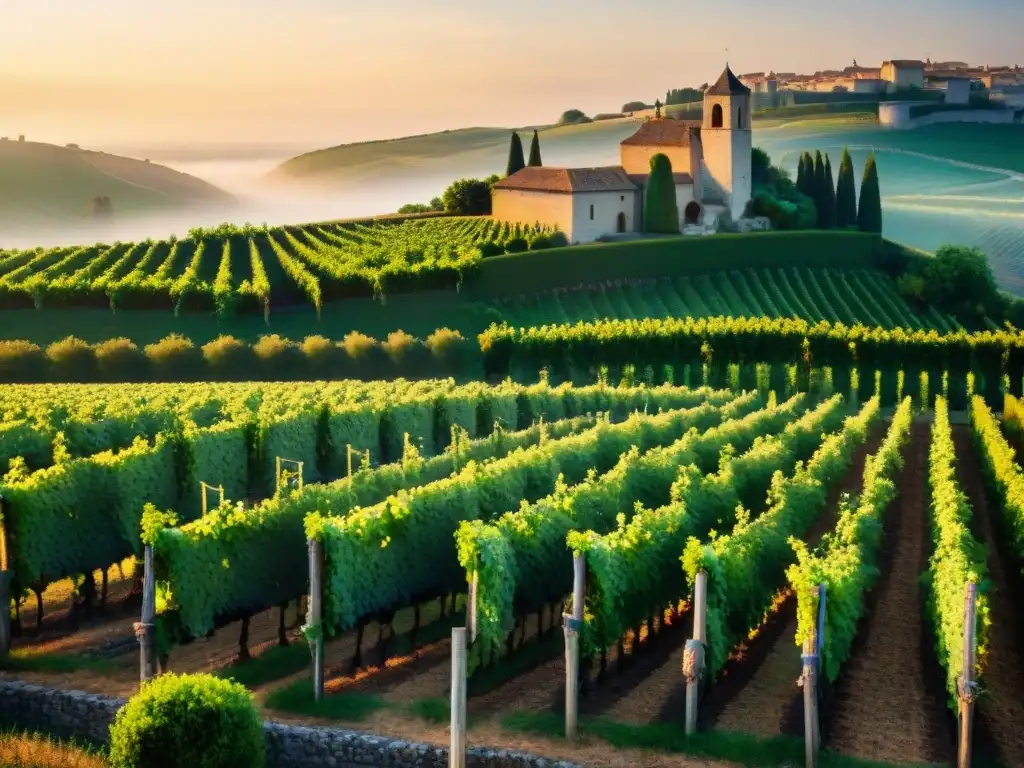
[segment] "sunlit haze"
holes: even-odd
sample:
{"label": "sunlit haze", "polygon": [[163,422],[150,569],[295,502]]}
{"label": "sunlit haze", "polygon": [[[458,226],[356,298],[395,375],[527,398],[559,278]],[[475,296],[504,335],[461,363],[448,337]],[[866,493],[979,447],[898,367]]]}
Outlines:
{"label": "sunlit haze", "polygon": [[716,76],[727,58],[736,71],[807,71],[894,58],[944,58],[992,65],[1020,63],[1024,5],[1017,0],[977,0],[971,3],[946,0],[845,0],[812,6],[792,0],[758,3],[723,0],[707,3],[661,0],[521,0],[503,4],[470,0],[384,0],[363,4],[325,0],[173,0],[98,0],[8,0],[0,27],[0,134],[27,134],[36,140],[113,146],[237,142],[312,147],[474,125],[523,125],[552,122],[563,109],[611,110],[632,99],[652,99],[671,87],[695,86]]}

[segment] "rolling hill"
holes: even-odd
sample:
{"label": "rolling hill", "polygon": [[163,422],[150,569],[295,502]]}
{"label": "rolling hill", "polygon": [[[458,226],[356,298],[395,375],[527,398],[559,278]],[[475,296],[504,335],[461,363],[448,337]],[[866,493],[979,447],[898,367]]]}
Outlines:
{"label": "rolling hill", "polygon": [[146,213],[212,203],[230,203],[233,198],[222,190],[200,179],[158,164],[75,147],[0,139],[0,221],[55,223],[83,218],[87,214],[90,200],[96,196],[110,197],[115,213]]}

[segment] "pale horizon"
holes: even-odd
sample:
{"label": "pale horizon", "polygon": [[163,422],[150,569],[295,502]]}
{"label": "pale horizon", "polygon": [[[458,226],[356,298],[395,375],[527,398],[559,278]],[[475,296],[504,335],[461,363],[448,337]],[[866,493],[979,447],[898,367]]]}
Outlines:
{"label": "pale horizon", "polygon": [[0,135],[25,135],[29,140],[98,146],[269,145],[284,148],[311,148],[475,126],[513,127],[554,122],[562,110],[612,111],[631,99],[654,100],[670,88],[696,86],[716,78],[727,60],[737,73],[766,70],[808,72],[898,58],[960,60],[975,64],[1019,64],[1024,58],[1019,32],[1024,26],[1024,4],[1010,0],[983,0],[973,3],[871,0],[838,3],[809,12],[794,0],[780,0],[769,7],[730,0],[695,8],[666,0],[561,0],[557,3],[530,0],[494,7],[469,0],[438,0],[429,4],[390,0],[350,9],[328,0],[296,0],[288,5],[267,0],[151,1],[144,6],[124,0],[106,0],[86,5],[70,0],[15,1],[4,8],[0,36]]}

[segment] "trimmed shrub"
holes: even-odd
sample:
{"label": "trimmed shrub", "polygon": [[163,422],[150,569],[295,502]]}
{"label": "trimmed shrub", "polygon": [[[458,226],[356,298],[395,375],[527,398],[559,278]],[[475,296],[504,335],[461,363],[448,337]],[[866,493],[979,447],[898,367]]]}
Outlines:
{"label": "trimmed shrub", "polygon": [[513,237],[505,245],[505,251],[508,253],[521,253],[529,250],[529,243],[524,237]]}
{"label": "trimmed shrub", "polygon": [[82,340],[72,336],[65,339],[50,344],[46,351],[46,356],[50,363],[50,376],[52,380],[62,382],[94,382],[97,376],[96,357],[91,346]]}
{"label": "trimmed shrub", "polygon": [[219,380],[225,381],[238,380],[246,380],[252,377],[252,370],[255,366],[252,348],[236,338],[228,335],[222,335],[201,347],[203,356],[210,372]]}
{"label": "trimmed shrub", "polygon": [[144,346],[144,353],[148,360],[155,380],[167,382],[180,381],[194,381],[201,377],[204,371],[204,360],[201,352],[190,339],[178,334],[172,334],[159,342]]}
{"label": "trimmed shrub", "polygon": [[107,382],[136,381],[146,381],[149,377],[149,361],[144,353],[128,338],[116,338],[102,342],[94,347],[94,353],[100,378]]}
{"label": "trimmed shrub", "polygon": [[252,346],[252,352],[259,375],[269,380],[293,380],[305,378],[308,370],[307,359],[299,345],[276,334],[261,336],[257,343]]}
{"label": "trimmed shrub", "polygon": [[113,768],[264,768],[266,761],[263,725],[248,691],[240,684],[206,675],[180,675],[166,674],[146,683],[117,714],[110,730],[109,765]]}
{"label": "trimmed shrub", "polygon": [[305,364],[310,375],[315,378],[327,380],[339,376],[344,367],[345,361],[345,352],[335,342],[320,335],[307,336],[300,347],[305,359]]}
{"label": "trimmed shrub", "polygon": [[343,338],[339,345],[345,353],[343,365],[345,370],[343,376],[357,378],[379,378],[382,371],[386,370],[390,362],[387,355],[375,339],[358,331],[352,331]]}
{"label": "trimmed shrub", "polygon": [[425,346],[435,362],[433,367],[449,374],[465,370],[472,355],[473,346],[459,331],[441,327],[428,336],[425,342]]}
{"label": "trimmed shrub", "polygon": [[43,380],[47,377],[48,360],[41,347],[28,341],[17,340],[13,341],[0,341],[0,381],[7,383],[35,383]]}
{"label": "trimmed shrub", "polygon": [[393,370],[396,375],[413,376],[422,376],[429,362],[429,354],[422,341],[402,330],[398,330],[389,334],[387,340],[380,345],[383,350],[393,365]]}

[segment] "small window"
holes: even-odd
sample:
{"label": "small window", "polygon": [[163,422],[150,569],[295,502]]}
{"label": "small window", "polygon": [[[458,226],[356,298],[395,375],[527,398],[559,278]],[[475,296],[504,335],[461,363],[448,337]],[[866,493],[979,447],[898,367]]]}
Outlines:
{"label": "small window", "polygon": [[625,201],[625,196],[623,195],[620,196],[620,201],[623,202]]}
{"label": "small window", "polygon": [[743,129],[742,114],[742,108],[739,108],[737,112],[737,129]]}
{"label": "small window", "polygon": [[711,122],[711,128],[723,128],[723,112],[721,104],[714,104],[712,109]]}
{"label": "small window", "polygon": [[595,208],[593,204],[591,204],[589,208],[590,220],[594,220],[595,216]]}

